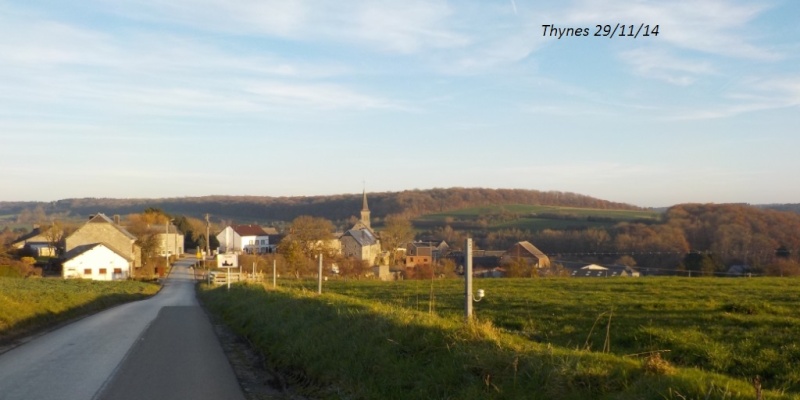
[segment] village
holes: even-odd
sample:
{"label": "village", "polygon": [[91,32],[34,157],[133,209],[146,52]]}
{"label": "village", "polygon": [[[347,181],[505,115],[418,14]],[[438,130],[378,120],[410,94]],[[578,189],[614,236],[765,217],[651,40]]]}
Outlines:
{"label": "village", "polygon": [[[408,279],[424,279],[463,276],[465,255],[458,243],[448,243],[443,240],[416,240],[411,236],[395,246],[381,246],[381,232],[373,229],[367,195],[364,190],[361,200],[360,218],[349,228],[342,232],[332,232],[327,238],[301,244],[307,259],[300,264],[311,265],[317,253],[327,255],[325,274],[332,277],[349,276],[386,281]],[[126,229],[119,214],[112,217],[97,212],[75,231],[57,241],[52,234],[37,227],[11,244],[12,248],[26,254],[57,259],[58,276],[67,279],[75,278],[112,281],[147,276],[143,272],[148,263],[142,252],[142,241]],[[157,278],[164,275],[170,262],[182,257],[192,257],[198,259],[197,268],[204,278],[210,272],[224,282],[224,276],[211,271],[240,267],[240,257],[277,255],[292,233],[256,224],[229,224],[214,235],[218,246],[212,249],[208,244],[206,248],[186,249],[184,235],[170,220],[162,224],[151,224],[147,227],[151,233],[150,240],[155,247],[156,266],[151,271]],[[473,276],[482,278],[558,276],[569,277],[638,277],[640,273],[627,264],[600,265],[572,260],[554,260],[529,241],[520,241],[505,249],[480,249],[473,252]],[[346,273],[342,264],[358,265],[351,274]],[[302,268],[296,268],[294,273],[299,279]],[[310,268],[306,271],[316,276],[316,269]]]}

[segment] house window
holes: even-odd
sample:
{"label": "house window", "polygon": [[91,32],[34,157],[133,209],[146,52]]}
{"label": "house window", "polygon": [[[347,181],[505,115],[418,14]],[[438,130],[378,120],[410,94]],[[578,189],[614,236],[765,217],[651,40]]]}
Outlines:
{"label": "house window", "polygon": [[107,274],[107,269],[105,268],[100,268],[99,270],[99,274],[103,275]]}
{"label": "house window", "polygon": [[85,269],[84,268],[83,273],[85,275],[91,275],[92,273],[91,269],[87,269],[89,268]]}
{"label": "house window", "polygon": [[122,269],[120,268],[114,268],[114,274],[122,274]]}

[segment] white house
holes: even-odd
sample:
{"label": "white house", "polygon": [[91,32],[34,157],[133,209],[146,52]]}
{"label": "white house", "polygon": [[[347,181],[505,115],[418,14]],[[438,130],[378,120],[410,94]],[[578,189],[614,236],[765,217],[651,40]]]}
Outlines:
{"label": "white house", "polygon": [[219,249],[220,253],[238,253],[242,252],[249,253],[272,253],[275,246],[269,244],[269,237],[262,227],[255,225],[233,225],[225,228],[216,236],[220,244]]}
{"label": "white house", "polygon": [[69,278],[79,278],[95,280],[122,280],[127,279],[130,275],[130,265],[134,261],[101,243],[95,243],[76,247],[65,254],[65,260],[63,264],[62,277],[66,279]]}

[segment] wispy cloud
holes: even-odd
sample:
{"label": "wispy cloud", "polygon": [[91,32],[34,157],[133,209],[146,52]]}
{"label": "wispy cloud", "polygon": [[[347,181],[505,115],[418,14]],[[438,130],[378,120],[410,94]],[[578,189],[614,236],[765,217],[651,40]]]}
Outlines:
{"label": "wispy cloud", "polygon": [[757,17],[767,9],[768,5],[743,4],[728,0],[707,0],[700,2],[689,0],[666,1],[643,0],[610,0],[601,2],[586,0],[581,0],[565,15],[566,22],[586,24],[660,24],[660,32],[656,41],[663,41],[679,48],[732,57],[762,60],[776,60],[782,56],[770,48],[755,44],[752,38],[759,35],[748,25]]}
{"label": "wispy cloud", "polygon": [[354,109],[358,110],[373,109],[400,109],[400,105],[394,102],[354,91],[345,87],[333,84],[295,84],[279,82],[261,82],[248,85],[246,91],[257,96],[256,99],[270,104],[287,105],[302,107],[310,107],[322,109]]}
{"label": "wispy cloud", "polygon": [[688,109],[678,111],[667,119],[676,120],[697,120],[727,118],[742,114],[768,110],[788,108],[800,108],[800,76],[756,78],[743,79],[725,96],[724,103],[714,106]]}
{"label": "wispy cloud", "polygon": [[662,80],[675,85],[686,86],[695,82],[702,76],[714,75],[716,72],[710,61],[685,59],[661,49],[641,48],[630,50],[619,53],[619,58],[624,62],[630,64],[634,72],[639,75],[644,77]]}

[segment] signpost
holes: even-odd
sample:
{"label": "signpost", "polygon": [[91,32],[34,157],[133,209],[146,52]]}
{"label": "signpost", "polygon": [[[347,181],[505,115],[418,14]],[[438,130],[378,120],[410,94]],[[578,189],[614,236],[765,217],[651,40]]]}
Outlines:
{"label": "signpost", "polygon": [[227,253],[223,254],[217,254],[217,268],[223,268],[227,270],[227,289],[230,290],[230,284],[231,280],[230,275],[230,268],[238,268],[238,255],[233,253]]}

